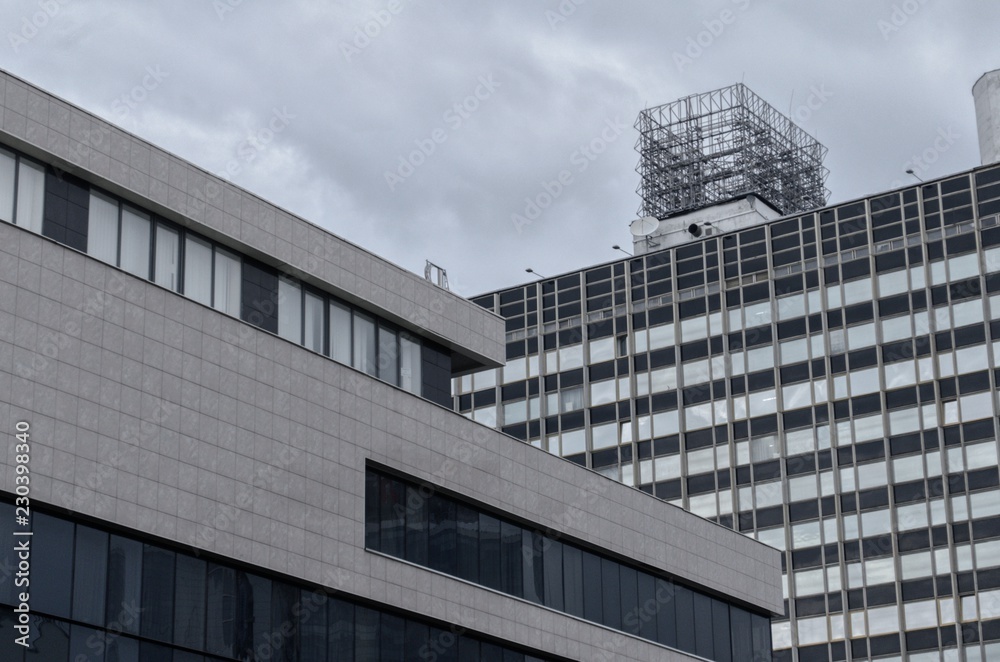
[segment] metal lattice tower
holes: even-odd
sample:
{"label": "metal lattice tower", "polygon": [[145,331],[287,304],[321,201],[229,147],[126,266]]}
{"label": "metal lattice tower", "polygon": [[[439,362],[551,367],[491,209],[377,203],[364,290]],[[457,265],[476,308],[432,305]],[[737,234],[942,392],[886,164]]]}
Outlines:
{"label": "metal lattice tower", "polygon": [[637,192],[642,200],[638,214],[663,219],[679,213],[726,201],[748,194],[755,194],[785,215],[825,205],[828,192],[824,184],[829,171],[823,166],[826,148],[744,85],[737,84],[719,90],[687,97],[674,102],[641,111],[636,123],[639,136],[636,148],[641,157],[637,169],[641,179]]}

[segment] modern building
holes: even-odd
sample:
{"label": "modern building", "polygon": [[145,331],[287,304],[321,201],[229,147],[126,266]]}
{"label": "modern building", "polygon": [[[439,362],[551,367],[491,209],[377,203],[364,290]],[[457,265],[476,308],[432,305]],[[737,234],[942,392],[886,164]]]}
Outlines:
{"label": "modern building", "polygon": [[[472,300],[506,320],[506,366],[454,379],[455,407],[464,415],[781,550],[785,614],[772,623],[775,660],[907,660],[911,662],[1000,660],[1000,484],[997,431],[1000,348],[1000,163],[991,163],[951,176],[838,204],[783,212],[733,170],[750,159],[732,154],[746,147],[752,155],[760,144],[704,126],[746,127],[729,119],[746,113],[725,104],[760,106],[755,99],[731,88],[640,116],[641,192],[666,199],[643,201],[634,256],[486,294]],[[1000,108],[986,92],[999,89],[990,75],[977,85],[977,107]],[[822,189],[822,167],[809,157],[795,169]],[[709,187],[720,181],[737,183],[720,193]],[[782,190],[801,190],[801,178]],[[682,168],[675,178],[664,164]]]}
{"label": "modern building", "polygon": [[471,421],[451,409],[450,380],[504,361],[503,319],[7,73],[0,78],[0,414],[5,441],[0,482],[4,545],[0,549],[0,659],[7,661],[203,662],[213,660],[497,660],[708,660],[743,662],[770,659],[770,616],[782,610],[779,555],[768,546]]}

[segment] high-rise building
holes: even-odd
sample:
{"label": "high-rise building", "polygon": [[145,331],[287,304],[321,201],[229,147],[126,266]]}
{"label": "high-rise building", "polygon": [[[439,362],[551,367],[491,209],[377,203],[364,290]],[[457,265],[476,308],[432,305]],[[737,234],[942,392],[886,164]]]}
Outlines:
{"label": "high-rise building", "polygon": [[[478,296],[472,300],[506,319],[506,366],[454,379],[455,406],[464,415],[782,550],[785,614],[772,623],[775,660],[834,660],[983,661],[1000,659],[1000,483],[997,430],[1000,335],[1000,163],[830,206],[782,213],[735,171],[740,136],[725,135],[683,150],[670,142],[661,150],[649,135],[685,136],[687,118],[722,114],[715,96],[694,98],[654,128],[644,113],[640,120],[641,172],[653,172],[641,212],[652,215],[635,222],[636,256]],[[977,87],[979,114],[996,127],[996,75],[986,76]],[[704,184],[737,181],[731,191],[708,195]],[[800,170],[821,183],[822,166],[811,160]],[[671,176],[664,150],[683,162],[683,171]],[[711,152],[721,141],[722,165]],[[704,198],[710,207],[687,205]]]}
{"label": "high-rise building", "polygon": [[493,314],[7,73],[0,73],[0,416],[4,446],[0,459],[0,660],[17,662],[204,662],[220,660],[361,661],[709,660],[743,662],[770,660],[770,616],[782,610],[779,555],[766,546],[468,420],[451,410],[450,379],[503,363],[503,321]]}

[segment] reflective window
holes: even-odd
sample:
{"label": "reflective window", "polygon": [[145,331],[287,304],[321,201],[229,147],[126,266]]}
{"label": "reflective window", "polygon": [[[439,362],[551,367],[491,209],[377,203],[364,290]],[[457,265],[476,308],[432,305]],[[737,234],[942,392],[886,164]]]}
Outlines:
{"label": "reflective window", "polygon": [[304,327],[303,345],[308,349],[318,352],[323,352],[324,332],[324,300],[311,292],[305,291],[304,296]]}
{"label": "reflective window", "polygon": [[102,194],[92,191],[90,199],[88,225],[88,241],[87,250],[88,254],[107,263],[114,265],[118,265],[119,205],[116,201]]}
{"label": "reflective window", "polygon": [[348,365],[352,365],[352,324],[351,311],[348,307],[334,301],[330,301],[330,355],[334,360]]}
{"label": "reflective window", "polygon": [[203,304],[211,306],[212,300],[212,248],[210,243],[192,235],[188,235],[185,244],[185,262],[184,291],[185,295]]}
{"label": "reflective window", "polygon": [[[558,540],[493,515],[457,501],[434,493],[427,502],[420,497],[426,489],[371,470],[366,474],[366,515],[368,527],[377,519],[379,534],[366,536],[367,547],[386,553],[613,628],[644,636],[714,660],[751,659],[753,649],[762,653],[770,647],[769,620],[696,591],[652,576],[607,557]],[[420,530],[426,532],[429,546],[425,557],[422,550]],[[389,532],[402,528],[405,519],[405,543]],[[648,613],[650,617],[637,619],[635,615]],[[740,648],[749,641],[751,649]],[[365,646],[376,645],[367,639]]]}
{"label": "reflective window", "polygon": [[242,266],[239,256],[215,246],[214,259],[214,297],[213,308],[239,318],[241,310],[241,277]]}
{"label": "reflective window", "polygon": [[17,188],[17,205],[15,220],[16,224],[33,232],[41,233],[45,192],[45,172],[43,167],[24,159],[19,159],[18,167]]}
{"label": "reflective window", "polygon": [[[159,285],[174,291],[179,291],[179,260],[179,231],[157,222],[155,235],[154,282]],[[91,206],[91,225],[88,231],[88,242],[93,236],[93,228],[94,210]],[[110,239],[98,239],[98,245],[109,245]],[[117,218],[115,218],[114,237],[114,246],[117,242]],[[91,205],[96,196],[92,196]],[[118,211],[115,207],[115,217]],[[88,253],[91,248],[88,244]]]}
{"label": "reflective window", "polygon": [[374,377],[377,373],[376,325],[373,318],[356,311],[353,316],[353,366],[358,369]]}
{"label": "reflective window", "polygon": [[141,278],[149,279],[150,234],[150,221],[148,215],[133,209],[123,204],[121,218],[121,235],[119,264],[121,268]]}
{"label": "reflective window", "polygon": [[278,332],[281,337],[296,343],[301,343],[302,335],[302,295],[300,286],[295,282],[283,277],[279,277],[279,288],[278,295],[279,299],[278,312]]}
{"label": "reflective window", "polygon": [[403,331],[400,335],[400,386],[411,393],[420,394],[421,388],[421,347],[419,340]]}

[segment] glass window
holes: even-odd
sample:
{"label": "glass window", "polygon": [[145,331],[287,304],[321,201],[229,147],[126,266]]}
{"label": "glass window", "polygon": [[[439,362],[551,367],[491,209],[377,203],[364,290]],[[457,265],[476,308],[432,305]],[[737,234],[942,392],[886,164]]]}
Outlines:
{"label": "glass window", "polygon": [[16,224],[36,233],[41,233],[45,192],[44,188],[45,180],[45,173],[43,167],[23,159],[19,163],[18,174]]}
{"label": "glass window", "polygon": [[583,365],[583,344],[578,344],[568,347],[560,348],[558,352],[559,356],[559,367],[560,371],[582,367]]}
{"label": "glass window", "polygon": [[599,363],[605,361],[611,360],[615,358],[614,345],[614,337],[608,337],[589,341],[590,363]]}
{"label": "glass window", "polygon": [[122,210],[120,258],[120,266],[125,270],[144,279],[149,279],[150,227],[150,221],[148,215],[132,209],[126,205]]}
{"label": "glass window", "polygon": [[899,632],[899,623],[897,606],[893,605],[887,607],[871,608],[868,611],[868,630],[870,635],[876,635],[894,633]]}
{"label": "glass window", "polygon": [[374,318],[356,311],[353,316],[353,363],[354,367],[374,377],[377,373],[377,353],[375,336],[376,330]]}
{"label": "glass window", "polygon": [[399,385],[399,360],[398,335],[396,331],[380,324],[378,331],[378,377],[383,380],[394,385]]}
{"label": "glass window", "polygon": [[409,392],[419,395],[421,391],[421,346],[419,340],[402,331],[399,338],[400,342],[400,386]]}
{"label": "glass window", "polygon": [[204,646],[205,634],[206,578],[206,565],[205,561],[186,555],[177,555],[175,569],[173,642],[179,645],[199,649]]}
{"label": "glass window", "polygon": [[[174,291],[179,291],[179,233],[173,229],[158,223],[156,227],[155,246],[154,283]],[[90,228],[88,232],[88,252],[90,252],[89,244],[93,243],[94,213],[95,208],[91,207],[90,216]],[[114,237],[117,238],[117,213],[114,222]],[[108,240],[100,239],[97,244],[103,244]],[[92,195],[92,205],[95,196]]]}
{"label": "glass window", "polygon": [[350,308],[342,304],[330,301],[330,355],[334,360],[348,365],[352,365],[352,320]]}
{"label": "glass window", "polygon": [[107,578],[107,612],[106,621],[109,629],[120,629],[125,632],[139,634],[141,614],[140,610],[141,600],[140,589],[142,574],[143,544],[133,540],[113,535],[109,539],[108,571]]}
{"label": "glass window", "polygon": [[872,300],[872,283],[870,277],[852,281],[844,283],[844,306]]}
{"label": "glass window", "polygon": [[880,274],[878,278],[878,284],[880,296],[884,297],[895,294],[906,292],[909,288],[907,277],[907,271],[904,269],[892,273]]}
{"label": "glass window", "polygon": [[648,331],[649,337],[649,348],[652,350],[673,345],[675,341],[674,332],[675,328],[673,324],[667,324],[650,328]]}
{"label": "glass window", "polygon": [[616,383],[614,379],[591,383],[590,385],[591,397],[591,406],[605,404],[616,401]]}
{"label": "glass window", "polygon": [[561,412],[564,413],[577,410],[582,409],[584,405],[583,400],[583,386],[563,389],[560,394],[561,406]]}
{"label": "glass window", "polygon": [[458,542],[457,538],[456,503],[450,499],[434,494],[429,500],[428,507],[428,565],[433,569],[451,574],[457,574],[457,560],[455,554]]}
{"label": "glass window", "polygon": [[677,387],[676,366],[670,366],[651,371],[650,376],[651,385],[650,390],[651,393],[657,393],[670,390],[675,390]]}
{"label": "glass window", "polygon": [[283,277],[279,277],[278,331],[280,336],[293,342],[300,344],[302,336],[302,298],[300,285]]}
{"label": "glass window", "polygon": [[143,549],[142,572],[141,635],[169,643],[173,639],[175,564],[175,553],[159,547],[146,544]]}
{"label": "glass window", "polygon": [[[74,526],[71,522],[39,513],[33,513],[32,518],[33,537],[31,546],[32,556],[31,560],[33,568],[45,568],[45,572],[35,571],[30,576],[31,609],[65,618],[70,616],[70,593],[73,583],[73,559],[70,551],[74,549]],[[25,589],[19,587],[18,592]]]}
{"label": "glass window", "polygon": [[242,278],[240,257],[216,246],[215,251],[214,276],[214,308],[235,317],[240,317],[241,299],[241,282]]}
{"label": "glass window", "polygon": [[189,234],[185,244],[185,280],[184,285],[185,295],[205,305],[211,305],[212,289],[212,247],[208,242]]}
{"label": "glass window", "polygon": [[313,351],[321,352],[323,348],[324,303],[322,298],[306,290],[304,300],[304,346]]}
{"label": "glass window", "polygon": [[92,191],[90,197],[88,224],[88,240],[87,253],[92,257],[113,265],[118,265],[119,207],[117,201],[96,192]]}
{"label": "glass window", "polygon": [[564,589],[564,596],[565,612],[578,617],[584,617],[584,600],[583,593],[584,579],[582,560],[582,552],[579,548],[568,545],[562,545],[563,576],[562,585]]}
{"label": "glass window", "polygon": [[5,150],[0,149],[0,220],[13,223],[15,176],[15,172],[16,164],[15,155]]}
{"label": "glass window", "polygon": [[108,534],[79,524],[76,528],[74,585],[73,590],[73,619],[96,625],[104,625],[108,551]]}
{"label": "glass window", "polygon": [[517,400],[519,401],[505,403],[503,406],[504,416],[504,425],[524,422],[527,418],[527,400]]}

